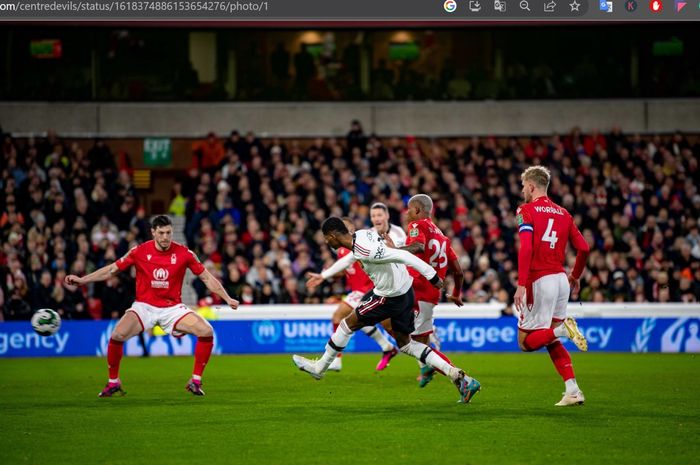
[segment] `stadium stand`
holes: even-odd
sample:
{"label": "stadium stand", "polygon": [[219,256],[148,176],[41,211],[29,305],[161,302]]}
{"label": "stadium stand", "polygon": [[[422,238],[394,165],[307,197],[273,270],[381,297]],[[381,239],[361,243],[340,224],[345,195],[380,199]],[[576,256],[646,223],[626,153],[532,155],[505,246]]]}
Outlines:
{"label": "stadium stand", "polygon": [[[193,144],[193,167],[174,184],[169,212],[175,217],[176,233],[242,303],[315,303],[328,301],[343,293],[342,279],[310,293],[304,288],[304,272],[324,268],[335,260],[319,232],[319,224],[329,214],[351,216],[359,228],[369,226],[369,204],[378,201],[388,204],[394,224],[405,224],[402,213],[406,199],[418,192],[434,192],[436,222],[450,238],[465,270],[464,298],[470,302],[498,301],[510,305],[517,276],[514,212],[520,201],[519,174],[525,166],[542,162],[552,169],[551,197],[573,213],[592,249],[580,296],[582,301],[693,302],[700,300],[700,167],[700,139],[686,134],[649,135],[625,134],[617,127],[607,134],[584,134],[575,127],[568,135],[543,137],[447,139],[383,138],[364,134],[358,121],[344,139],[258,139],[252,132],[242,137],[236,130],[223,142],[211,135],[206,142]],[[134,189],[128,156],[114,156],[105,142],[97,140],[88,152],[50,131],[45,138],[17,140],[4,133],[0,165],[2,249],[0,253],[0,302],[5,320],[28,319],[35,308],[56,308],[65,319],[117,318],[133,300],[133,278],[127,273],[82,290],[62,284],[66,273],[84,274],[112,261],[149,237],[146,211]],[[209,298],[204,285],[196,279],[182,292],[187,304]]]}

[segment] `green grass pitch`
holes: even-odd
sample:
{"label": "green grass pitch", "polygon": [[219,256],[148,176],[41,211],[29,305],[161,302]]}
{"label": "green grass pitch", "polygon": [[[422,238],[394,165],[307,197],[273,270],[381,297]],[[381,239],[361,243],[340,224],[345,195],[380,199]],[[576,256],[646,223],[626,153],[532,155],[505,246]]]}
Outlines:
{"label": "green grass pitch", "polygon": [[124,358],[121,373],[127,395],[119,398],[97,399],[107,374],[104,358],[0,359],[0,464],[247,464],[433,464],[568,464],[697,464],[700,448],[700,359],[692,355],[627,354],[573,354],[574,365],[588,404],[582,407],[555,408],[564,387],[545,352],[533,354],[454,354],[454,361],[482,381],[483,388],[470,405],[457,404],[457,391],[441,376],[425,389],[416,387],[416,362],[405,356],[398,357],[384,373],[373,373],[377,355],[346,355],[342,373],[330,373],[320,382],[295,369],[289,356],[213,356],[205,374],[206,397],[197,398],[184,391],[193,360],[185,357],[144,359]]}

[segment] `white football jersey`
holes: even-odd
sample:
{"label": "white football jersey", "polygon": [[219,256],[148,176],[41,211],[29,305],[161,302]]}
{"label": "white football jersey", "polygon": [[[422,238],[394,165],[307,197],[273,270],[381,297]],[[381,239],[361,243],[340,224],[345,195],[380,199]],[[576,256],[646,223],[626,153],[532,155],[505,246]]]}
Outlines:
{"label": "white football jersey", "polygon": [[[389,237],[393,240],[395,247],[402,247],[405,245],[407,237],[404,230],[398,226],[394,225],[390,223],[389,226]],[[372,231],[376,231],[376,228],[372,227]]]}
{"label": "white football jersey", "polygon": [[353,236],[353,245],[352,254],[355,259],[360,262],[363,268],[374,284],[374,294],[383,297],[396,297],[404,294],[411,288],[413,281],[406,268],[406,264],[414,268],[429,280],[433,278],[436,274],[435,270],[418,257],[406,251],[388,247],[375,230],[358,230]]}

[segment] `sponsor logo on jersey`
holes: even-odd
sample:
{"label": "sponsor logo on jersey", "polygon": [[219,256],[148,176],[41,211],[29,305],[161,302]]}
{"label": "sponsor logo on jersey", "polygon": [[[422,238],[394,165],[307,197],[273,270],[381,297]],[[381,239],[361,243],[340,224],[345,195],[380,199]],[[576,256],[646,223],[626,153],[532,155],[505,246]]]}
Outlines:
{"label": "sponsor logo on jersey", "polygon": [[169,274],[168,270],[162,268],[158,268],[153,271],[153,276],[154,280],[151,281],[151,286],[154,288],[169,288],[169,281],[167,281]]}
{"label": "sponsor logo on jersey", "polygon": [[522,214],[518,214],[516,218],[517,225],[519,225],[523,224],[524,220],[523,221],[523,216]]}
{"label": "sponsor logo on jersey", "polygon": [[410,229],[409,236],[412,237],[417,237],[419,234],[418,225],[417,223],[413,223],[411,226],[411,231]]}
{"label": "sponsor logo on jersey", "polygon": [[384,246],[380,245],[381,246],[378,246],[373,258],[376,259],[380,259],[384,256],[385,250]]}
{"label": "sponsor logo on jersey", "polygon": [[548,213],[552,214],[563,215],[563,213],[561,209],[550,207],[535,206],[534,208],[536,212],[541,213]]}

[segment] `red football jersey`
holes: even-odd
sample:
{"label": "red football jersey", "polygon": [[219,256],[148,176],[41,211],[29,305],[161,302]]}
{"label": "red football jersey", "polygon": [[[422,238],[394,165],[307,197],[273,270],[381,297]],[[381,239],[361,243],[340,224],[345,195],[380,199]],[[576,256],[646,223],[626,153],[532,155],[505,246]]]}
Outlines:
{"label": "red football jersey", "polygon": [[[346,275],[346,287],[352,291],[356,291],[366,293],[374,287],[374,284],[362,268],[359,261],[355,261],[352,266],[348,267],[345,271]],[[338,260],[351,253],[349,249],[342,247],[341,246],[338,250]]]}
{"label": "red football jersey", "polygon": [[[571,240],[576,249],[587,248],[587,244],[568,211],[556,204],[549,197],[543,196],[519,207],[516,213],[516,220],[518,225],[521,241],[531,239],[532,257],[527,277],[519,276],[519,285],[527,285],[546,275],[565,272],[563,265],[565,260],[565,254],[568,241]],[[522,234],[529,232],[533,234]]]}
{"label": "red football jersey", "polygon": [[[439,277],[444,280],[447,274],[448,262],[457,258],[452,248],[449,240],[433,222],[430,217],[410,223],[408,227],[406,245],[416,242],[424,244],[424,252],[416,255],[435,269]],[[417,271],[408,266],[409,273],[414,279],[413,287],[416,301],[422,301],[437,304],[440,298],[440,290],[435,288],[428,280]]]}
{"label": "red football jersey", "polygon": [[163,252],[156,248],[155,241],[151,240],[131,249],[127,254],[114,263],[122,272],[132,266],[136,266],[136,301],[143,302],[158,307],[169,307],[181,303],[181,293],[185,273],[188,268],[196,275],[200,275],[205,269],[193,252],[179,243],[173,242],[168,250]]}

